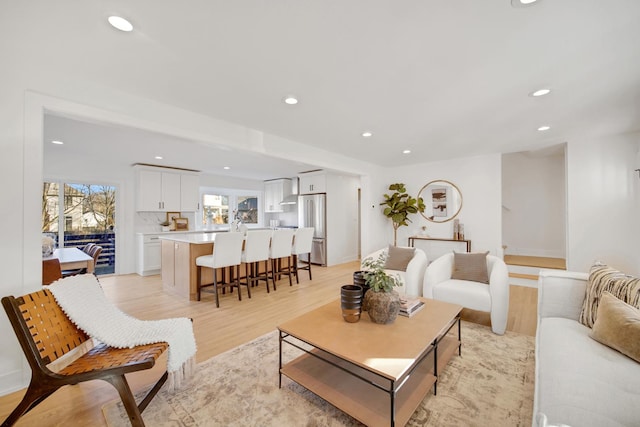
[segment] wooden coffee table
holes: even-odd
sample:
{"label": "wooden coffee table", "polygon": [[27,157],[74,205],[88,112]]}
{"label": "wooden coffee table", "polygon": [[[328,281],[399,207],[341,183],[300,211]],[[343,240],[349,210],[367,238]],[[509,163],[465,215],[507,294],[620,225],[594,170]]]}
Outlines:
{"label": "wooden coffee table", "polygon": [[[461,348],[460,313],[462,306],[424,298],[425,308],[410,318],[399,316],[393,324],[383,325],[372,323],[365,312],[358,323],[349,323],[342,319],[340,301],[335,301],[289,321],[279,326],[279,379],[281,387],[283,374],[365,424],[370,426],[389,425],[404,426],[432,387],[436,393],[437,376],[457,350],[460,355]],[[291,361],[283,361],[283,344],[291,345],[305,352]]]}

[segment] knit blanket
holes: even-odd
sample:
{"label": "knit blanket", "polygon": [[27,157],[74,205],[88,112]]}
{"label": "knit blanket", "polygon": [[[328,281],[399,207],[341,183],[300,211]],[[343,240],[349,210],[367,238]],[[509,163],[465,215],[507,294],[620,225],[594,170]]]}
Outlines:
{"label": "knit blanket", "polygon": [[167,342],[169,346],[167,366],[168,376],[167,386],[170,391],[180,388],[184,380],[192,376],[195,369],[196,344],[191,320],[187,318],[173,318],[158,320],[142,320],[132,317],[121,311],[107,299],[96,276],[92,274],[82,274],[61,279],[44,288],[50,291],[58,304],[74,324],[92,338],[112,347],[119,348],[131,348],[136,346],[161,342]]}

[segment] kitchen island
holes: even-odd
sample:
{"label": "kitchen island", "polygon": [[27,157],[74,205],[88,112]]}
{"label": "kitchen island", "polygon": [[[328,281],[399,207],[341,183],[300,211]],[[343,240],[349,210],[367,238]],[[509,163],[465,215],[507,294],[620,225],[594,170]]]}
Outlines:
{"label": "kitchen island", "polygon": [[[195,261],[198,256],[208,255],[212,253],[217,232],[201,233],[175,233],[158,236],[161,242],[161,273],[163,288],[167,292],[189,300],[197,300],[197,267]],[[202,282],[207,283],[213,283],[213,271],[205,267],[202,271]]]}

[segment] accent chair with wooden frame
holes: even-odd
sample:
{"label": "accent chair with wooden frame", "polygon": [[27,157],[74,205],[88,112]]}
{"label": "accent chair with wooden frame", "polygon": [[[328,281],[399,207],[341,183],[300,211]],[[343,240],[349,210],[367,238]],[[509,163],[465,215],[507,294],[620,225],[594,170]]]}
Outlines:
{"label": "accent chair with wooden frame", "polygon": [[[137,404],[124,374],[153,368],[156,360],[169,347],[166,342],[119,349],[100,344],[92,347],[92,339],[74,325],[59,307],[49,290],[41,290],[17,298],[10,296],[2,298],[2,303],[32,371],[31,381],[22,400],[2,424],[3,427],[15,424],[20,417],[31,410],[61,387],[97,379],[105,380],[116,388],[124,405],[132,425],[136,427],[145,426],[141,414],[169,376],[166,371],[143,399]],[[79,358],[65,365],[65,358],[84,352]]]}

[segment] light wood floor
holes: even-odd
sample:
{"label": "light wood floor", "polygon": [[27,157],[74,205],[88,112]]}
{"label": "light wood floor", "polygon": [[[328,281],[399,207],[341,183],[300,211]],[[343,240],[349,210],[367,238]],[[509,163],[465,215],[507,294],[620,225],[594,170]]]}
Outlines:
{"label": "light wood floor", "polygon": [[[198,347],[197,361],[201,362],[276,329],[277,325],[339,297],[340,285],[352,283],[352,273],[359,269],[359,262],[354,262],[331,267],[313,267],[313,281],[309,280],[306,272],[302,272],[300,284],[290,287],[286,278],[279,282],[277,291],[267,294],[263,284],[253,290],[251,299],[247,298],[243,287],[243,300],[238,302],[236,293],[221,296],[221,307],[216,309],[213,294],[205,294],[201,302],[182,301],[163,292],[159,276],[142,277],[135,275],[104,277],[100,279],[108,298],[126,313],[141,319],[156,319],[170,317],[189,317],[193,319],[196,339]],[[92,381],[77,385],[64,387],[52,395],[32,411],[20,419],[16,426],[106,426],[100,407],[118,397],[115,389],[103,381]],[[510,306],[507,330],[529,335],[535,335],[537,289],[511,285]],[[154,369],[127,376],[134,391],[156,380],[164,372],[166,360],[161,358]],[[0,420],[4,420],[24,395],[24,390],[0,397]],[[463,319],[486,325],[490,325],[489,314],[464,310]]]}

